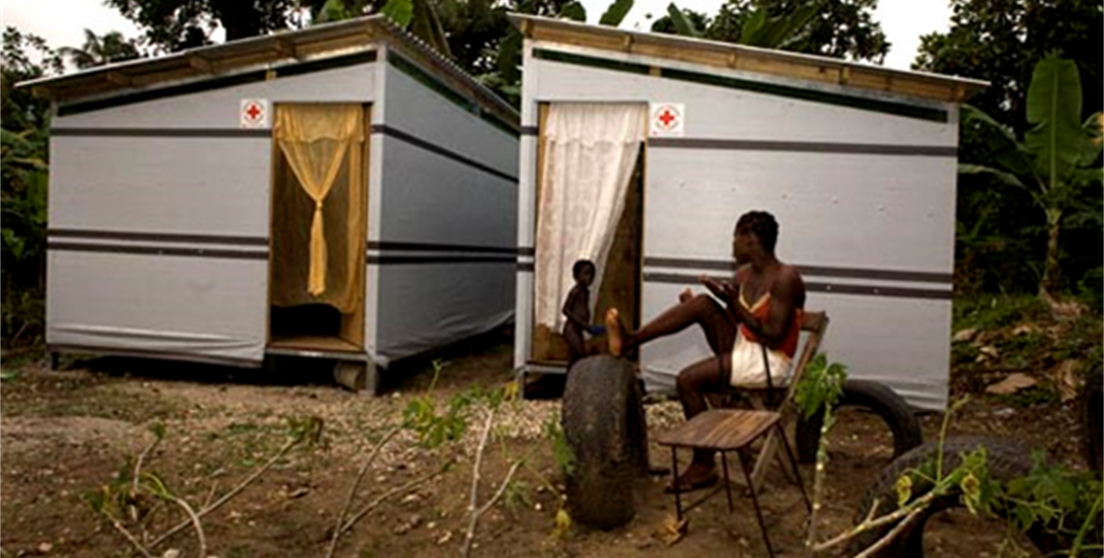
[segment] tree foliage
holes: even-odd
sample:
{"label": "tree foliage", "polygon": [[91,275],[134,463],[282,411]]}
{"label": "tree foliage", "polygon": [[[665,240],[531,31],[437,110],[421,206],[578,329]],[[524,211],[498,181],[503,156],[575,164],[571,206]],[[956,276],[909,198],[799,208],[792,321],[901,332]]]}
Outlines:
{"label": "tree foliage", "polygon": [[[1030,129],[1027,92],[1036,64],[1054,50],[1076,65],[1080,78],[1082,106],[1076,122],[1080,125],[1088,116],[1104,109],[1104,95],[1101,68],[1102,21],[1104,4],[1082,0],[952,0],[953,13],[949,31],[923,37],[915,69],[988,80],[992,84],[974,95],[969,102],[1007,129],[1013,138],[1023,138]],[[1038,219],[1039,203],[1027,190],[1005,187],[988,176],[960,175],[957,211],[956,288],[966,292],[1028,292],[1036,289],[1045,270],[1049,236],[1045,221]],[[1057,256],[1062,275],[1058,283],[1060,290],[1084,292],[1096,301],[1104,284],[1104,198],[1099,187],[1070,190],[1069,204],[1077,209],[1063,215]],[[992,166],[990,136],[971,126],[963,125],[960,138],[960,161]]]}
{"label": "tree foliage", "polygon": [[946,33],[933,33],[922,37],[919,53],[912,67],[920,70],[987,80],[991,85],[971,98],[971,103],[1004,124],[1012,127],[1016,134],[1023,134],[1028,128],[1026,105],[1027,90],[1035,65],[1053,51],[1074,62],[1080,74],[1084,101],[1081,119],[1104,108],[1104,93],[1101,68],[1104,57],[1101,47],[1104,42],[1104,4],[1097,0],[951,0],[952,14],[950,28]]}
{"label": "tree foliage", "polygon": [[1051,55],[1036,65],[1027,98],[1027,120],[1031,126],[1020,143],[1010,129],[997,122],[990,116],[970,106],[963,107],[962,124],[965,132],[984,139],[984,143],[974,155],[986,160],[987,165],[964,163],[959,166],[959,173],[988,175],[1000,185],[1025,191],[1046,216],[1047,249],[1038,289],[1040,295],[1049,300],[1058,290],[1058,240],[1064,217],[1081,213],[1097,213],[1095,206],[1082,207],[1079,203],[1084,189],[1099,194],[1102,180],[1101,168],[1093,168],[1101,154],[1102,116],[1098,111],[1082,124],[1080,120],[1082,102],[1080,82],[1076,65],[1071,61]]}
{"label": "tree foliage", "polygon": [[158,50],[171,52],[211,43],[211,35],[219,27],[224,28],[227,41],[255,36],[282,29],[300,26],[308,15],[317,18],[327,0],[104,0],[108,6],[115,8],[145,31],[145,40]]}
{"label": "tree foliage", "polygon": [[0,231],[2,267],[3,315],[2,332],[7,343],[34,339],[41,331],[44,321],[44,286],[49,106],[46,102],[33,98],[26,89],[15,89],[16,83],[60,73],[63,67],[60,56],[46,45],[43,39],[8,26],[3,32],[3,48],[0,54],[0,94],[3,100],[1,118],[4,127],[0,131],[0,208],[2,227]]}
{"label": "tree foliage", "polygon": [[85,28],[85,43],[79,47],[60,47],[57,52],[68,59],[70,63],[78,68],[83,69],[136,58],[142,55],[136,41],[126,39],[120,31],[113,31],[100,36]]}
{"label": "tree foliage", "polygon": [[[889,44],[879,24],[873,18],[873,12],[877,5],[877,0],[728,0],[720,9],[717,15],[711,17],[686,10],[679,10],[700,32],[700,36],[708,39],[809,53],[881,63],[889,48]],[[656,32],[677,33],[680,26],[672,18],[673,13],[669,7],[668,15],[656,20],[651,29]]]}

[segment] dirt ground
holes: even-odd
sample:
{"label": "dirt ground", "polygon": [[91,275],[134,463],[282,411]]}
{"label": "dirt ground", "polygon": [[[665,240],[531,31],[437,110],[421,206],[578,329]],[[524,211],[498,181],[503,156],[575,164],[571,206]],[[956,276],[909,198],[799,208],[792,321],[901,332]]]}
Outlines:
{"label": "dirt ground", "polygon": [[[413,363],[388,375],[384,396],[371,398],[331,386],[328,370],[296,362],[271,375],[205,366],[118,359],[77,360],[61,372],[48,371],[42,363],[27,365],[0,384],[0,554],[6,556],[114,557],[131,555],[132,547],[110,524],[95,514],[89,500],[152,441],[151,425],[164,424],[164,441],[146,460],[143,470],[155,472],[173,492],[196,508],[224,493],[277,451],[287,438],[284,417],[315,415],[325,421],[323,444],[294,450],[254,484],[202,520],[210,555],[226,558],[285,556],[325,556],[331,531],[360,464],[414,397],[427,394],[440,405],[475,386],[499,386],[511,380],[512,344],[504,333],[443,356],[448,363],[435,383],[429,363]],[[665,556],[767,556],[749,497],[737,491],[732,515],[721,494],[691,512],[688,536],[669,547],[655,536],[674,509],[674,499],[662,491],[666,478],[654,477],[647,488],[635,520],[608,533],[576,526],[556,536],[554,521],[562,487],[549,440],[542,435],[545,422],[558,416],[560,402],[551,396],[503,408],[498,437],[485,454],[481,500],[486,500],[506,473],[511,458],[535,451],[518,475],[519,487],[483,517],[476,539],[475,556]],[[449,451],[458,457],[456,466],[428,484],[383,503],[340,540],[336,556],[459,556],[466,529],[477,421],[458,444],[436,452],[418,447],[412,433],[403,433],[387,446],[359,489],[354,510],[391,488],[434,470]],[[890,458],[891,433],[875,418],[860,412],[843,412],[835,429],[820,533],[834,535],[849,525],[863,491]],[[1082,467],[1072,406],[1058,401],[1020,408],[982,397],[974,399],[953,421],[951,433],[991,433],[1014,438],[1076,468]],[[797,489],[776,469],[761,499],[771,539],[779,556],[802,556],[806,513]],[[934,519],[928,539],[930,556],[996,556],[1002,527],[954,512]],[[676,401],[648,405],[649,433],[659,432],[682,421]],[[150,514],[149,534],[161,533],[184,517],[178,509],[163,503]],[[152,551],[158,557],[171,548],[193,557],[198,547],[194,531],[184,530]],[[936,438],[941,417],[923,416],[925,440]],[[651,445],[652,465],[668,465],[667,450]],[[803,466],[802,475],[811,488],[812,466]]]}

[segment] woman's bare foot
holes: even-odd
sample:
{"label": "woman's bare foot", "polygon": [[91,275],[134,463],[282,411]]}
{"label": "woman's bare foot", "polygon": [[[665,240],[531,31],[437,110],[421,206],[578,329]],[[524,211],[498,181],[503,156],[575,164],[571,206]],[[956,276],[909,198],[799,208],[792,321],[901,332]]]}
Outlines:
{"label": "woman's bare foot", "polygon": [[693,299],[694,295],[691,289],[687,288],[679,294],[678,299],[680,303],[685,303],[692,299]]}
{"label": "woman's bare foot", "polygon": [[607,311],[605,318],[606,331],[610,355],[620,357],[624,348],[624,333],[619,316],[619,312],[616,308],[612,308]]}

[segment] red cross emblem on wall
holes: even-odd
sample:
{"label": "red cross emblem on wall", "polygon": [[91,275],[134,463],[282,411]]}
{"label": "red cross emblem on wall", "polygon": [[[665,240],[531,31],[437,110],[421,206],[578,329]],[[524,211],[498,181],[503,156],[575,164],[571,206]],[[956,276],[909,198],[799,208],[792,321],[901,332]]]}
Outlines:
{"label": "red cross emblem on wall", "polygon": [[678,118],[666,107],[658,117],[658,119],[665,128],[669,128],[672,122]]}
{"label": "red cross emblem on wall", "polygon": [[241,103],[240,112],[240,125],[244,128],[264,128],[268,126],[268,104],[266,100],[262,99],[243,99]]}
{"label": "red cross emblem on wall", "polygon": [[651,111],[650,135],[655,136],[681,136],[684,124],[684,105],[680,104],[663,103],[652,104]]}

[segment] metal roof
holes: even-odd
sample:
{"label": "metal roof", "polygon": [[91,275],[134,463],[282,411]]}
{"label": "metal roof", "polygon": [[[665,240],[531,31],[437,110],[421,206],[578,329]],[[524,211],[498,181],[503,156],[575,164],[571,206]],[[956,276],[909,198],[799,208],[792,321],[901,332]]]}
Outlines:
{"label": "metal roof", "polygon": [[505,121],[516,125],[518,118],[516,110],[450,60],[419,39],[399,28],[383,15],[373,15],[338,22],[316,25],[300,30],[281,32],[186,50],[150,59],[137,59],[98,67],[60,76],[41,78],[19,83],[17,87],[29,87],[38,96],[61,102],[94,98],[106,98],[167,85],[209,80],[259,68],[272,68],[287,63],[321,60],[360,51],[372,50],[374,44],[383,42],[425,66],[431,67],[436,75],[469,95],[483,107],[497,114]]}
{"label": "metal roof", "polygon": [[573,21],[510,13],[509,19],[528,39],[704,65],[865,89],[949,102],[962,102],[971,92],[990,86],[986,81],[921,72],[899,70],[823,56],[797,53],[675,35],[632,31],[609,26],[589,25]]}

